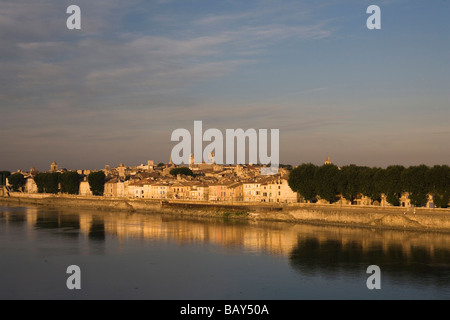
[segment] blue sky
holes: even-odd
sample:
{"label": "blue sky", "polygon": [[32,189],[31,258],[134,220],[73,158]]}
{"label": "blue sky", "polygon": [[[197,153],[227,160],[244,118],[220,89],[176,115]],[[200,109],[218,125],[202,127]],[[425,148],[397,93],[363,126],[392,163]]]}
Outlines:
{"label": "blue sky", "polygon": [[[13,170],[35,168],[47,171],[52,160],[69,169],[94,169],[119,164],[136,165],[150,160],[166,162],[175,143],[170,141],[171,132],[179,127],[193,131],[193,120],[202,120],[204,129],[280,129],[280,162],[295,165],[306,162],[322,164],[328,153],[337,165],[355,164],[372,166],[428,164],[450,164],[450,21],[450,2],[445,0],[423,1],[388,0],[384,1],[200,1],[190,0],[142,1],[136,0],[60,1],[0,0],[0,135],[2,143],[0,169]],[[66,9],[71,3],[81,7],[81,30],[68,30]],[[373,3],[381,8],[381,30],[368,30],[366,9]]]}

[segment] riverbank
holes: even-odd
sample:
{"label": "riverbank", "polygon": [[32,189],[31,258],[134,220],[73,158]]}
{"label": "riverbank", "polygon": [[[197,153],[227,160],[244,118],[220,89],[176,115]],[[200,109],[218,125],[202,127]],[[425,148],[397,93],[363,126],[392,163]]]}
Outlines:
{"label": "riverbank", "polygon": [[197,201],[163,200],[149,199],[108,198],[104,197],[63,195],[31,194],[11,193],[9,197],[0,197],[0,204],[14,204],[25,205],[29,204],[59,208],[63,207],[112,211],[145,212],[159,212],[172,215],[235,219],[244,219],[258,221],[281,221],[295,223],[302,223],[346,226],[434,232],[450,232],[450,209],[409,208],[364,206],[352,206],[299,204],[279,205],[275,204],[233,203],[226,204]]}

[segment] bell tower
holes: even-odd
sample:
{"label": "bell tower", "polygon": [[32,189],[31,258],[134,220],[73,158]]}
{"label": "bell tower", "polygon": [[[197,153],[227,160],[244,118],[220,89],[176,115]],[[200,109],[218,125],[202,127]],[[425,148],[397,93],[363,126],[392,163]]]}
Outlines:
{"label": "bell tower", "polygon": [[50,172],[56,172],[58,170],[58,166],[56,162],[54,161],[53,161],[50,166]]}

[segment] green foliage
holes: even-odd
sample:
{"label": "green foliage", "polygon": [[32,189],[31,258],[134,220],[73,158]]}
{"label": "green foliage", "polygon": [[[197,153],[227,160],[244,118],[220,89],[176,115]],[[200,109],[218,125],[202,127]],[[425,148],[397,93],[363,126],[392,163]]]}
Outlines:
{"label": "green foliage", "polygon": [[317,168],[315,172],[314,179],[316,183],[316,189],[317,193],[321,198],[333,203],[338,200],[339,188],[340,172],[337,166],[330,164],[326,164],[328,165],[323,165]]}
{"label": "green foliage", "polygon": [[338,186],[340,194],[346,199],[352,202],[355,200],[359,193],[361,193],[362,174],[363,168],[353,165],[348,165],[350,166],[345,166],[341,168],[340,173],[340,178],[338,181]]}
{"label": "green foliage", "polygon": [[6,185],[6,178],[7,178],[11,175],[10,171],[0,171],[0,185]]}
{"label": "green foliage", "polygon": [[170,172],[171,175],[176,176],[179,174],[188,175],[193,176],[194,175],[191,169],[190,169],[186,167],[178,167],[171,169]]}
{"label": "green foliage", "polygon": [[26,184],[26,180],[23,174],[19,173],[14,173],[8,177],[9,184],[12,186],[13,191],[21,191],[22,187]]}
{"label": "green foliage", "polygon": [[375,201],[381,202],[382,184],[385,178],[385,171],[380,168],[376,168],[362,167],[359,174],[360,182],[359,181],[361,195],[362,194]]}
{"label": "green foliage", "polygon": [[293,169],[292,166],[293,165],[287,164],[279,164],[279,168],[283,168],[290,171]]}
{"label": "green foliage", "polygon": [[400,206],[400,194],[396,193],[390,193],[386,194],[386,201],[392,205],[393,206]]}
{"label": "green foliage", "polygon": [[313,164],[309,163],[307,164],[303,164],[297,167],[290,172],[288,180],[288,184],[293,191],[299,193],[304,199],[308,201],[315,202],[317,193],[316,190],[316,185],[314,177],[317,167]]}
{"label": "green foliage", "polygon": [[429,193],[433,196],[435,206],[443,208],[449,207],[450,197],[450,167],[446,165],[437,165],[431,168],[424,165],[406,167],[399,165],[390,165],[386,169],[378,168],[362,167],[353,165],[345,166],[340,169],[333,165],[325,165],[318,167],[309,163],[300,165],[292,170],[289,175],[288,184],[293,191],[299,193],[305,200],[314,201],[318,196],[332,203],[336,201],[338,195],[342,195],[345,199],[352,201],[361,194],[368,197],[373,201],[381,202],[381,195],[385,194],[387,202],[394,206],[400,206],[400,199],[403,193],[407,192],[412,205],[420,207],[427,205]]}
{"label": "green foliage", "polygon": [[427,202],[428,198],[428,194],[430,190],[430,182],[428,174],[430,169],[424,165],[419,166],[413,166],[409,167],[402,171],[401,176],[401,182],[403,190],[409,193],[409,197],[412,205],[417,206],[425,206]]}
{"label": "green foliage", "polygon": [[61,174],[57,172],[53,172],[49,173],[45,173],[44,180],[44,187],[45,193],[49,193],[56,194],[59,192],[59,184],[60,176]]}
{"label": "green foliage", "polygon": [[103,171],[96,171],[98,172],[93,172],[88,175],[88,180],[92,194],[95,195],[99,196],[103,195],[104,191],[105,179],[105,175]]}
{"label": "green foliage", "polygon": [[74,194],[78,194],[79,188],[80,178],[79,174],[75,171],[68,171],[61,174],[60,178],[61,192],[63,193]]}
{"label": "green foliage", "polygon": [[34,176],[34,180],[37,186],[38,192],[39,193],[44,193],[45,191],[45,178],[47,174],[48,173],[39,173]]}
{"label": "green foliage", "polygon": [[450,192],[446,192],[442,194],[435,194],[433,195],[434,199],[434,202],[435,206],[442,208],[447,208],[449,207],[450,199]]}
{"label": "green foliage", "polygon": [[438,207],[445,208],[449,207],[450,197],[450,167],[446,165],[441,166],[437,165],[429,169],[429,185],[430,191],[433,196],[434,200],[434,204]]}
{"label": "green foliage", "polygon": [[164,167],[165,165],[165,164],[161,162],[157,164],[157,167]]}
{"label": "green foliage", "polygon": [[396,206],[400,205],[399,199],[404,189],[402,185],[402,174],[406,167],[399,165],[393,165],[386,168],[384,175],[384,179],[381,183],[381,189],[384,194],[386,194],[386,199],[391,205]]}

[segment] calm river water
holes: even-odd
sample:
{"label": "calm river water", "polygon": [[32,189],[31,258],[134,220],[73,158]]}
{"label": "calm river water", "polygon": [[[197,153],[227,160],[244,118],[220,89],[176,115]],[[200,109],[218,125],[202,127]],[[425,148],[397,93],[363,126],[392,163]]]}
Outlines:
{"label": "calm river water", "polygon": [[[377,230],[281,223],[187,218],[155,213],[130,213],[4,205],[0,205],[0,299],[136,299],[191,300],[216,299],[225,300],[378,299],[450,299],[450,234],[441,234]],[[369,290],[365,282],[371,275],[366,272],[369,265],[377,265],[380,269],[381,289]],[[71,275],[66,272],[69,265],[79,265],[81,290],[68,290],[66,282]]]}

